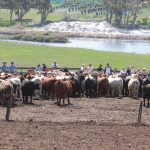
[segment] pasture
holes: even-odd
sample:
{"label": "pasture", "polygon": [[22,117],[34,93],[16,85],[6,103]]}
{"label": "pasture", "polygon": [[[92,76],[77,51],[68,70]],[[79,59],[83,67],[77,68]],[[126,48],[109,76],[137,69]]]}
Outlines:
{"label": "pasture", "polygon": [[47,100],[33,100],[34,105],[26,105],[20,104],[12,109],[10,117],[14,122],[7,122],[3,121],[4,119],[6,108],[0,106],[0,138],[1,140],[0,149],[33,149],[52,150],[56,149],[67,150],[78,150],[76,149],[85,150],[93,150],[120,149],[124,150],[126,149],[139,150],[143,149],[145,150],[149,150],[150,142],[149,138],[150,122],[150,108],[143,108],[142,121],[143,124],[139,125],[137,123],[138,107],[139,109],[140,99],[137,100],[129,98],[125,98],[120,99],[114,98],[98,98],[88,99],[84,97],[80,99],[76,98],[71,98],[71,105],[61,107],[54,104],[55,101]]}
{"label": "pasture", "polygon": [[20,44],[9,42],[0,42],[0,53],[1,51],[0,59],[1,63],[3,61],[7,61],[9,66],[9,62],[14,61],[16,66],[21,67],[29,67],[31,66],[36,68],[37,64],[41,64],[45,63],[49,68],[55,59],[59,65],[59,67],[67,67],[74,68],[72,67],[79,68],[83,63],[87,65],[90,63],[96,68],[102,63],[103,67],[109,62],[112,68],[116,68],[120,69],[123,67],[132,66],[132,64],[136,68],[141,68],[146,67],[146,70],[150,68],[149,62],[150,56],[148,55],[135,54],[121,53],[108,52],[89,50],[85,49],[71,48],[63,48],[53,47],[41,46],[37,46],[26,44]]}

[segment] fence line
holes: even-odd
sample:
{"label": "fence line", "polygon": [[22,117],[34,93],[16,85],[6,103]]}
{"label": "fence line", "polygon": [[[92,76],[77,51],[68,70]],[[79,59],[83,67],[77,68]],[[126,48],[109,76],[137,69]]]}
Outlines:
{"label": "fence line", "polygon": [[[24,72],[30,69],[32,69],[34,72],[36,69],[36,67],[16,67],[16,71],[19,72]],[[80,68],[69,68],[67,67],[68,70],[74,70],[72,71],[76,70],[80,70]],[[65,69],[63,68],[58,68],[58,70]],[[51,70],[53,68],[48,68],[46,69]]]}

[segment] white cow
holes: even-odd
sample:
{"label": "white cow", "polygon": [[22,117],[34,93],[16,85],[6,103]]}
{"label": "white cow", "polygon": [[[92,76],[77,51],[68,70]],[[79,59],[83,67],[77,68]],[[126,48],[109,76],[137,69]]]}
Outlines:
{"label": "white cow", "polygon": [[108,78],[110,90],[112,95],[113,96],[117,94],[118,94],[119,98],[123,97],[122,96],[123,82],[122,78],[114,76],[109,76]]}
{"label": "white cow", "polygon": [[128,84],[129,96],[131,97],[132,96],[136,98],[138,98],[138,93],[140,84],[138,80],[139,79],[133,78],[131,78]]}

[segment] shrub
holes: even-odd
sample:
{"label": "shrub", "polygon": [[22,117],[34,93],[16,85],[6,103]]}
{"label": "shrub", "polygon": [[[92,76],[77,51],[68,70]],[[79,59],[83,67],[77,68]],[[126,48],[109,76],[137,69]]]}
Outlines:
{"label": "shrub", "polygon": [[148,17],[146,17],[142,19],[142,25],[148,25],[149,24],[148,19]]}

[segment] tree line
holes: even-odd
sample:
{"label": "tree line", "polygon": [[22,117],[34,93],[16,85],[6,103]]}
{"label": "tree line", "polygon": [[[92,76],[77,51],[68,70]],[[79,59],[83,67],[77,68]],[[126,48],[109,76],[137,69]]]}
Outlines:
{"label": "tree line", "polygon": [[[106,19],[108,22],[113,23],[118,27],[122,25],[128,27],[129,24],[135,25],[137,22],[137,18],[139,14],[142,9],[142,2],[145,0],[85,0],[86,5],[87,4],[90,3],[94,3],[96,4],[95,8],[98,5],[103,5],[105,9]],[[36,8],[41,16],[41,23],[44,23],[49,13],[53,11],[53,9],[50,0],[0,0],[0,7],[3,8],[8,9],[10,13],[10,21],[12,21],[12,16],[14,15],[16,16],[18,21],[22,21],[23,18],[26,13],[30,11],[31,8]],[[64,0],[64,4],[68,4],[72,5],[74,4],[78,5],[78,6],[82,4],[83,6],[83,0]],[[146,0],[148,3],[150,6],[150,0]]]}
{"label": "tree line", "polygon": [[[108,0],[103,0],[104,6],[105,4],[106,12],[106,20],[110,22],[111,24],[113,20],[114,21],[116,25],[117,26],[121,26],[122,23],[124,26],[128,26],[129,22],[130,19],[132,25],[135,25],[135,23],[137,19],[138,15],[142,9],[142,1],[144,0],[110,0],[112,1]],[[150,2],[149,0],[146,2]]]}

